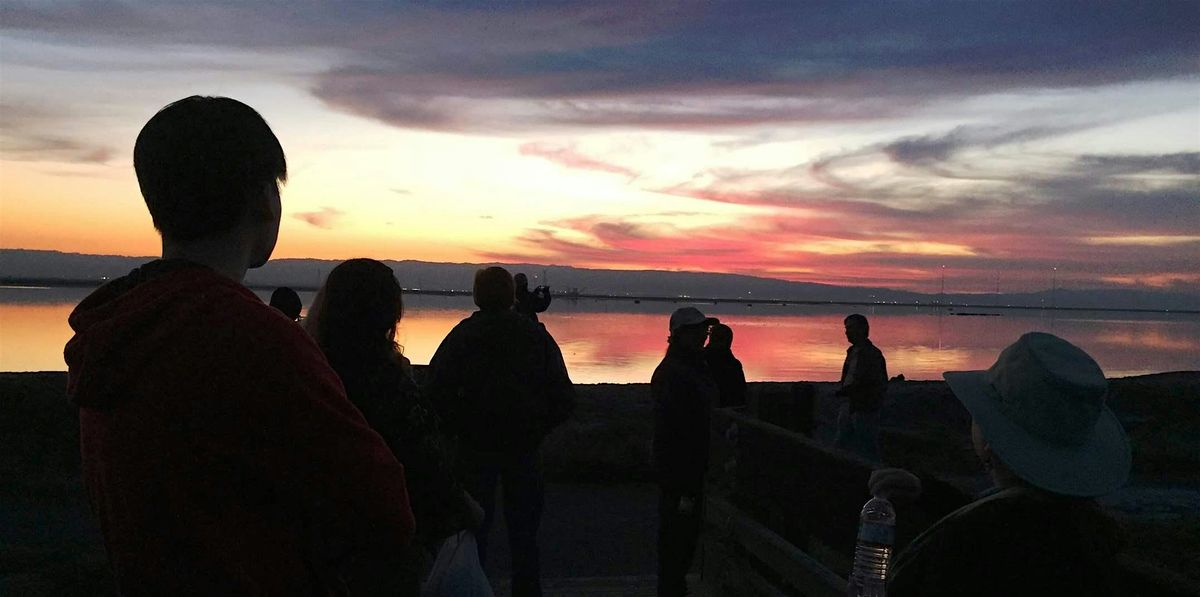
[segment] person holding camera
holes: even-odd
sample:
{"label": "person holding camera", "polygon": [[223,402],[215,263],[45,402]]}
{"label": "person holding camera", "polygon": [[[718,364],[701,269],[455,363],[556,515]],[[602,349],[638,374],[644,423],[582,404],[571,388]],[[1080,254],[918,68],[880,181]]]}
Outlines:
{"label": "person holding camera", "polygon": [[551,297],[549,287],[541,284],[530,291],[528,285],[528,279],[525,273],[518,273],[513,278],[515,285],[515,300],[514,309],[519,313],[528,317],[534,321],[538,321],[537,314],[546,311],[551,301]]}

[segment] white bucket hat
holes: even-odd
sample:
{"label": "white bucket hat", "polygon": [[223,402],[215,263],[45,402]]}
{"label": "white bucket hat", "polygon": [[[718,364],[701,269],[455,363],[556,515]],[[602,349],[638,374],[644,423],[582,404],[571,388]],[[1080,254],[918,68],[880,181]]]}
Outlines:
{"label": "white bucket hat", "polygon": [[1018,476],[1032,485],[1057,494],[1092,497],[1109,493],[1126,483],[1131,465],[1131,448],[1123,427],[1105,403],[1108,384],[1098,364],[1084,351],[1059,337],[1046,333],[1035,332],[1026,334],[1002,351],[995,364],[987,371],[952,371],[943,373],[945,380],[979,426],[994,453]]}

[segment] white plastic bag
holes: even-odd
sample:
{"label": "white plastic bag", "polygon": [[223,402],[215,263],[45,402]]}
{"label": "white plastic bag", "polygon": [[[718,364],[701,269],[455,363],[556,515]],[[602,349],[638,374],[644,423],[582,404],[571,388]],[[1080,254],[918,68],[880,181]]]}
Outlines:
{"label": "white plastic bag", "polygon": [[474,535],[469,531],[464,530],[446,539],[441,546],[429,576],[421,586],[421,597],[495,597],[478,558],[478,551]]}

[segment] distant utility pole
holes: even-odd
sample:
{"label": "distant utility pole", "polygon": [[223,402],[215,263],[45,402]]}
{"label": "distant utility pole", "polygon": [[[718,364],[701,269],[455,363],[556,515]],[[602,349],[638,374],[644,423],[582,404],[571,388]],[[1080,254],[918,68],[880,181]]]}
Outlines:
{"label": "distant utility pole", "polygon": [[1052,309],[1056,308],[1056,302],[1057,280],[1057,267],[1052,267],[1052,284],[1051,307]]}
{"label": "distant utility pole", "polygon": [[946,266],[942,264],[941,269],[941,280],[939,298],[939,305],[945,303],[945,274]]}

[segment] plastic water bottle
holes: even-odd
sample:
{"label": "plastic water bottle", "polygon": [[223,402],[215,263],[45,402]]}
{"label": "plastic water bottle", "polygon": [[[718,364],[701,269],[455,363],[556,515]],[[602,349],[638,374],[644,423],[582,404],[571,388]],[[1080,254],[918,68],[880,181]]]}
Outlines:
{"label": "plastic water bottle", "polygon": [[852,597],[886,597],[885,586],[894,540],[896,515],[892,504],[886,499],[877,496],[867,501],[862,510],[853,566],[847,589],[847,596]]}

